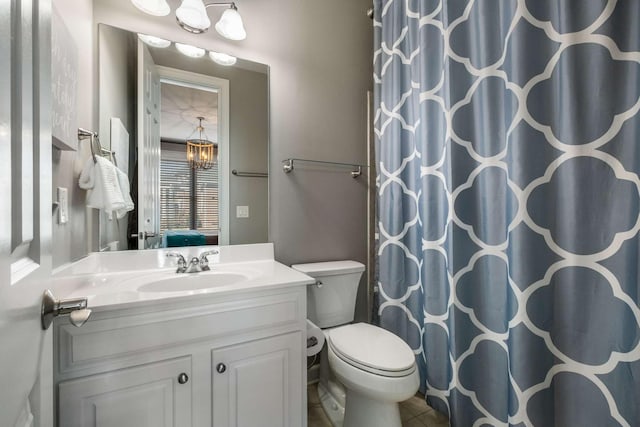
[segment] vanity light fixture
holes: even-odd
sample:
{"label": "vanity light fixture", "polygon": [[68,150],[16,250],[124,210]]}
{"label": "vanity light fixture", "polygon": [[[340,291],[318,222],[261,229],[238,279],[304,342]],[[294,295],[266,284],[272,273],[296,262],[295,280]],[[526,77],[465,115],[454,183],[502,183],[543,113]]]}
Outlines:
{"label": "vanity light fixture", "polygon": [[184,44],[178,43],[174,43],[178,51],[186,56],[194,58],[199,58],[205,55],[205,50],[191,45]]}
{"label": "vanity light fixture", "polygon": [[204,32],[210,27],[211,23],[206,11],[206,8],[202,0],[183,0],[180,6],[176,10],[176,19],[178,24],[184,29],[189,32],[197,34]]}
{"label": "vanity light fixture", "polygon": [[225,2],[204,4],[203,0],[183,0],[180,6],[176,11],[176,18],[178,23],[182,28],[191,33],[200,34],[208,30],[211,24],[206,12],[206,8],[216,6],[228,7],[223,13],[220,19],[215,26],[217,32],[224,37],[231,40],[244,40],[246,37],[246,32],[240,15],[234,2]]}
{"label": "vanity light fixture", "polygon": [[209,57],[215,62],[221,65],[226,66],[230,66],[234,65],[237,61],[237,58],[228,54],[211,51],[209,53]]}
{"label": "vanity light fixture", "polygon": [[167,40],[157,37],[144,34],[138,33],[138,38],[145,43],[150,46],[158,48],[165,48],[171,45],[171,41]]}
{"label": "vanity light fixture", "polygon": [[[235,3],[231,3],[228,8],[223,13],[220,19],[215,26],[216,31],[225,38],[238,41],[246,39],[246,33],[241,16],[237,10]],[[211,5],[216,5],[215,3]]]}
{"label": "vanity light fixture", "polygon": [[140,10],[145,13],[155,16],[167,16],[170,12],[170,8],[166,0],[131,0],[132,4]]}
{"label": "vanity light fixture", "polygon": [[[186,140],[187,148],[187,159],[192,169],[209,169],[214,165],[216,160],[214,152],[214,142],[209,141],[204,131],[202,124],[204,117],[197,117],[199,124],[193,134]],[[197,139],[192,137],[197,134]]]}

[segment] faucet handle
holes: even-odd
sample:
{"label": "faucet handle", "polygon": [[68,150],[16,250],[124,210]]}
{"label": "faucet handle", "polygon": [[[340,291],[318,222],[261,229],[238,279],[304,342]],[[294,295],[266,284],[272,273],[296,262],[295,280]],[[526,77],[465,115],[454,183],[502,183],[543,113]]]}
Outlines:
{"label": "faucet handle", "polygon": [[211,269],[209,267],[208,264],[208,258],[206,258],[210,255],[215,255],[219,254],[219,252],[216,248],[212,250],[206,251],[200,254],[200,266],[203,271],[207,271]]}
{"label": "faucet handle", "polygon": [[186,261],[184,257],[181,253],[175,252],[170,252],[166,253],[166,258],[170,258],[173,257],[177,258],[177,262],[178,268],[176,272],[179,273],[183,273],[186,269]]}

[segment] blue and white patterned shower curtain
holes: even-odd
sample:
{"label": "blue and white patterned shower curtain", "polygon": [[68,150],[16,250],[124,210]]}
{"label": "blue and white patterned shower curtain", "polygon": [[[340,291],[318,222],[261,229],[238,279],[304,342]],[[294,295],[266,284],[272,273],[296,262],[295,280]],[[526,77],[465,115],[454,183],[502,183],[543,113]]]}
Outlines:
{"label": "blue and white patterned shower curtain", "polygon": [[379,323],[403,337],[415,351],[429,403],[450,416],[452,426],[518,426],[563,427],[640,426],[640,236],[640,0],[376,0],[375,5],[375,122],[379,201]]}

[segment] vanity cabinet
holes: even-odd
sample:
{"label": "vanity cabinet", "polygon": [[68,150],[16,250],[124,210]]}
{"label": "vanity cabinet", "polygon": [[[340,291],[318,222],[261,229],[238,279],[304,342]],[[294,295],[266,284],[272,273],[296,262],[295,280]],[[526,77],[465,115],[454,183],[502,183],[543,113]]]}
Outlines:
{"label": "vanity cabinet", "polygon": [[306,354],[305,349],[306,319],[306,292],[302,286],[288,288],[237,295],[203,297],[198,299],[167,301],[131,308],[96,311],[85,325],[77,329],[63,318],[54,321],[54,378],[57,395],[57,427],[144,427],[148,426],[201,427],[293,427],[306,426]]}
{"label": "vanity cabinet", "polygon": [[115,427],[134,426],[140,427],[175,426],[191,426],[191,389],[188,379],[191,374],[191,357],[182,358],[150,364],[128,369],[123,369],[98,375],[81,378],[64,382],[59,385],[59,425],[67,427]]}
{"label": "vanity cabinet", "polygon": [[281,336],[213,350],[212,355],[213,379],[212,405],[214,426],[239,427],[245,426],[276,427],[296,427],[298,421],[296,408],[307,406],[302,403],[300,386],[302,369],[301,362],[300,333],[292,333]]}

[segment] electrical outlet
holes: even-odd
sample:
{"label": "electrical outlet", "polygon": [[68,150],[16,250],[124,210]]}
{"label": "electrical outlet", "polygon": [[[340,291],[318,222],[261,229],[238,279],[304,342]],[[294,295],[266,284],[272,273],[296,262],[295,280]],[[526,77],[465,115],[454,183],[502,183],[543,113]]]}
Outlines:
{"label": "electrical outlet", "polygon": [[57,189],[58,213],[58,224],[66,224],[68,221],[68,192],[67,188],[59,187]]}
{"label": "electrical outlet", "polygon": [[248,218],[249,216],[249,206],[236,206],[236,217],[239,218]]}

